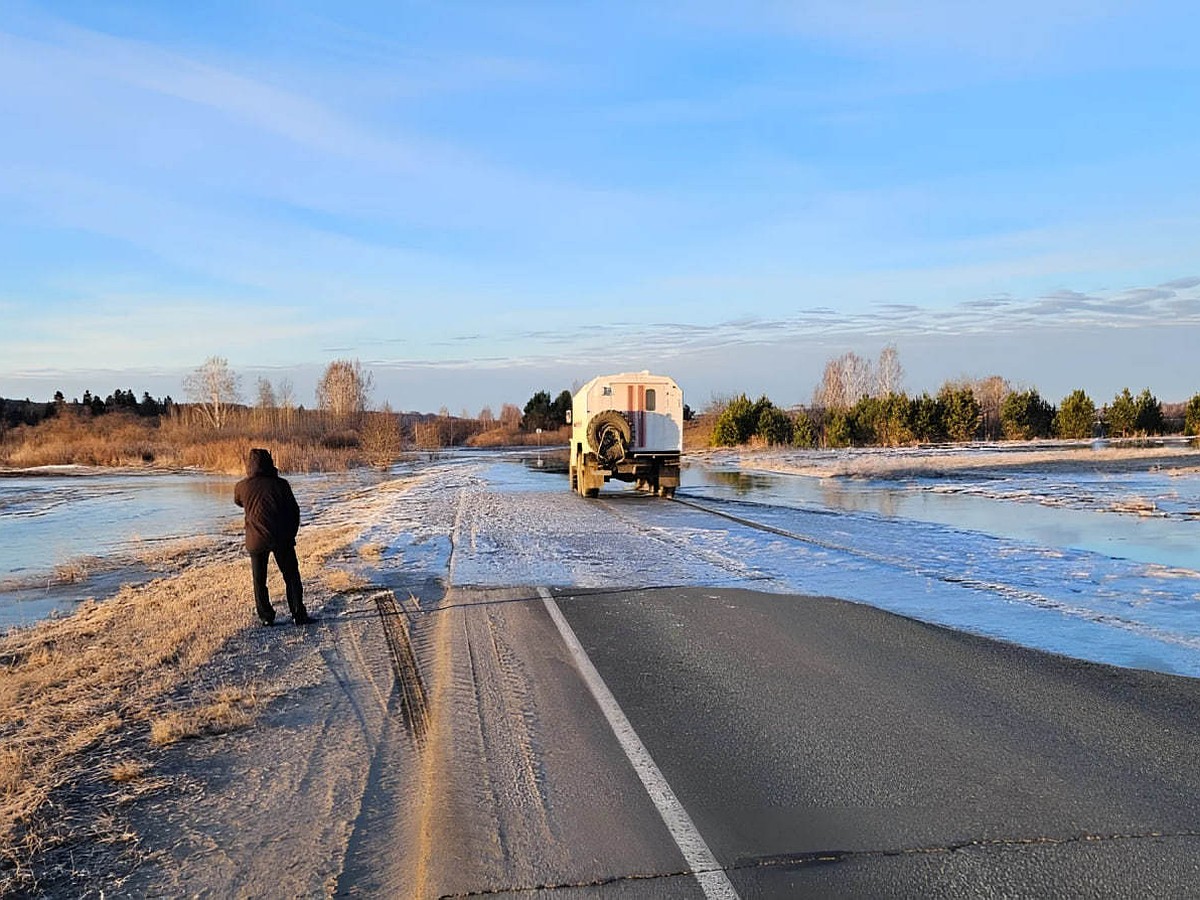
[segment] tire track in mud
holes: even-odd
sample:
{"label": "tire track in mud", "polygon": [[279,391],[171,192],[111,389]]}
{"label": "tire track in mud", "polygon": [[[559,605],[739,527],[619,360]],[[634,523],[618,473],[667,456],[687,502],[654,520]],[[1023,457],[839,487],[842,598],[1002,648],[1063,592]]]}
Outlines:
{"label": "tire track in mud", "polygon": [[397,604],[394,592],[385,589],[372,595],[381,623],[401,701],[401,713],[407,732],[418,747],[423,745],[428,734],[430,715],[426,690],[413,648],[406,615]]}

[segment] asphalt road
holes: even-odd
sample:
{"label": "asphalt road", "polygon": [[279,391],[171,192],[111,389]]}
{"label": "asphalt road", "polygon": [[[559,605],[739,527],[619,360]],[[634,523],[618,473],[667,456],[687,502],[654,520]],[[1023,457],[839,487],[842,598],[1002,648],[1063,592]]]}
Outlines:
{"label": "asphalt road", "polygon": [[558,604],[602,678],[739,893],[745,897],[1197,896],[1200,883],[1200,681],[1082,663],[956,633],[842,601],[697,588],[586,595],[556,592]]}
{"label": "asphalt road", "polygon": [[[739,541],[660,517],[647,521],[635,499],[620,509],[550,493],[496,468],[429,491],[384,521],[398,534],[421,531],[389,585],[420,608],[410,615],[413,649],[428,696],[429,723],[412,777],[421,797],[384,843],[397,848],[381,881],[406,896],[681,897],[721,896],[709,876],[719,875],[742,897],[1192,897],[1200,893],[1200,681],[1061,658],[908,620],[872,607],[835,600],[713,587],[630,588],[632,584],[725,584],[745,574]],[[586,671],[592,665],[619,716],[604,713]],[[622,731],[625,722],[657,774],[649,781]],[[610,583],[605,592],[561,586]]]}

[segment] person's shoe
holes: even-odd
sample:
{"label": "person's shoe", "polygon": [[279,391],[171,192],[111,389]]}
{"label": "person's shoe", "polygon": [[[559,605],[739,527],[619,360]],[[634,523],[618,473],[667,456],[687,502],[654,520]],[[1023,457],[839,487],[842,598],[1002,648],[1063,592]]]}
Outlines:
{"label": "person's shoe", "polygon": [[269,619],[260,619],[260,624],[265,627],[269,627],[274,625],[274,619],[267,620]]}

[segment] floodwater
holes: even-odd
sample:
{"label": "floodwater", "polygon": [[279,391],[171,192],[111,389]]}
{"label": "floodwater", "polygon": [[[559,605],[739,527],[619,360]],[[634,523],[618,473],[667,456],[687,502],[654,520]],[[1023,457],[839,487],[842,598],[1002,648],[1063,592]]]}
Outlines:
{"label": "floodwater", "polygon": [[685,470],[682,490],[696,496],[784,505],[799,509],[829,510],[894,519],[907,519],[1030,542],[1049,548],[1078,550],[1146,563],[1200,571],[1200,475],[1174,476],[1164,471],[1112,474],[1081,472],[1068,475],[1016,471],[944,478],[867,479],[857,478],[827,478],[742,471],[725,467],[692,466]]}
{"label": "floodwater", "polygon": [[77,559],[135,552],[140,543],[168,538],[218,534],[239,512],[232,502],[234,479],[194,474],[139,474],[129,473],[77,474],[60,471],[51,473],[0,477],[0,582],[37,578]]}
{"label": "floodwater", "polygon": [[[234,477],[195,473],[107,471],[72,467],[54,467],[0,475],[0,629],[68,611],[85,598],[112,594],[124,583],[150,577],[137,557],[158,542],[189,538],[228,536],[240,530],[241,511],[233,502]],[[349,476],[288,476],[306,517],[328,500],[342,484],[361,484],[377,477],[366,473]]]}

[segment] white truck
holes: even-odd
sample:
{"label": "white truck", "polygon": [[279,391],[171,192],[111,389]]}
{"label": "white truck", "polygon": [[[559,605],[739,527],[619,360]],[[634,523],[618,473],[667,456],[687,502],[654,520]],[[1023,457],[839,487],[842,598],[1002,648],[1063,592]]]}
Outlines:
{"label": "white truck", "polygon": [[636,483],[637,488],[665,497],[672,497],[679,483],[683,427],[683,404],[681,388],[670,377],[643,372],[599,376],[586,383],[574,396],[568,422],[572,425],[569,470],[571,488],[584,497],[596,497],[604,483],[611,479]]}

